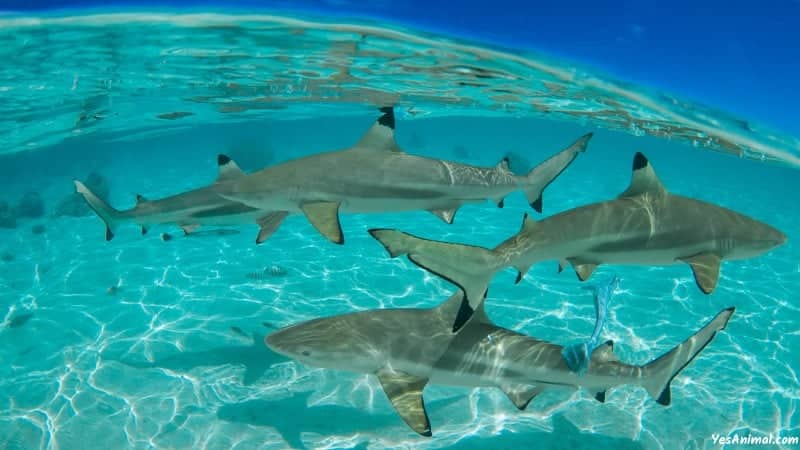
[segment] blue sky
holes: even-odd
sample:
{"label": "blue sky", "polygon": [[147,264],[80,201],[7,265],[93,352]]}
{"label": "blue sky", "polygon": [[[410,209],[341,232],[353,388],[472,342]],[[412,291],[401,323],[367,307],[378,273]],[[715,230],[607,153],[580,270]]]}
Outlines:
{"label": "blue sky", "polygon": [[534,49],[596,67],[621,79],[655,87],[680,96],[718,107],[742,117],[768,124],[800,136],[798,80],[800,76],[800,0],[729,1],[687,0],[658,1],[648,0],[592,1],[545,1],[495,0],[490,2],[417,0],[381,0],[362,2],[344,0],[310,1],[205,0],[135,1],[0,0],[0,10],[41,10],[70,7],[155,7],[217,9],[229,4],[244,9],[302,9],[305,13],[386,19],[403,25],[447,33],[521,49]]}

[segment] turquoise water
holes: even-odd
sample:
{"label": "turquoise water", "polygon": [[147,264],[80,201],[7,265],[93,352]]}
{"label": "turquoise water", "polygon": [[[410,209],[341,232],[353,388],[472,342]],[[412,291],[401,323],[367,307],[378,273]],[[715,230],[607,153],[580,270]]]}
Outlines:
{"label": "turquoise water", "polygon": [[[560,80],[565,87],[533,95],[531,82],[544,78],[543,59],[508,58],[467,59],[459,43],[408,42],[391,31],[392,39],[367,38],[375,47],[359,54],[352,43],[365,38],[349,28],[318,24],[286,27],[249,18],[232,27],[232,18],[200,26],[186,18],[143,17],[132,22],[115,17],[64,23],[15,19],[0,32],[12,64],[2,70],[1,174],[4,200],[14,204],[26,191],[40,192],[47,210],[43,218],[18,218],[15,228],[1,229],[0,254],[3,324],[0,342],[0,448],[104,448],[507,448],[537,445],[564,448],[714,448],[712,434],[799,436],[797,301],[800,270],[794,238],[798,235],[797,141],[695,105],[628,86],[586,83],[601,78],[582,71]],[[670,191],[723,205],[771,224],[789,235],[789,243],[759,258],[723,263],[720,285],[711,297],[699,293],[688,267],[599,267],[596,278],[620,275],[620,291],[612,300],[604,338],[616,341],[616,351],[624,362],[644,363],[682,341],[723,307],[738,308],[730,324],[672,384],[672,406],[659,406],[640,388],[629,386],[612,389],[603,405],[586,392],[546,392],[520,413],[499,390],[427,386],[425,394],[435,437],[421,439],[398,418],[373,377],[307,367],[272,354],[261,341],[274,328],[317,317],[375,308],[433,306],[450,295],[453,287],[402,259],[390,259],[365,230],[376,227],[397,228],[427,237],[492,246],[516,232],[528,206],[520,193],[510,196],[502,210],[489,203],[464,207],[450,226],[425,212],[342,216],[347,245],[331,245],[300,216],[291,216],[267,243],[255,247],[256,225],[235,228],[238,234],[185,237],[165,226],[142,237],[135,226],[120,227],[114,240],[106,243],[101,221],[93,215],[72,217],[55,214],[61,200],[72,192],[71,179],[101,173],[108,181],[111,205],[132,207],[136,193],[155,198],[209,184],[216,176],[216,153],[227,152],[247,170],[353,144],[375,118],[374,103],[398,101],[397,140],[408,152],[492,166],[509,151],[534,165],[589,130],[596,133],[589,149],[544,193],[544,216],[617,195],[628,186],[632,154],[643,150]],[[558,275],[555,261],[536,265],[519,286],[511,270],[495,277],[486,308],[498,325],[565,345],[587,337],[593,328],[593,300],[569,271]],[[322,87],[291,92],[272,87],[289,66],[319,73],[293,74],[294,85]],[[516,100],[486,94],[501,84],[515,92]],[[489,85],[451,87],[458,75]],[[535,100],[554,112],[545,114],[528,103]],[[158,237],[166,230],[178,236],[168,243]],[[353,67],[343,82],[337,66]],[[487,77],[484,65],[507,75]],[[444,65],[453,71],[421,70]]]}

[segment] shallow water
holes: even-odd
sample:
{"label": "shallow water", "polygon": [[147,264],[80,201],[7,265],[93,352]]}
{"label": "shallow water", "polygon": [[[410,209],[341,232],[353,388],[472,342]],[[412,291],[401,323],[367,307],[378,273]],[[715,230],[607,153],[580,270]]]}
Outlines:
{"label": "shallow water", "polygon": [[[186,106],[170,91],[159,91],[168,105],[156,107],[143,86],[144,98],[113,99],[114,115],[64,132],[59,114],[40,112],[15,132],[4,121],[3,142],[16,153],[0,156],[5,200],[14,202],[31,188],[43,194],[48,213],[43,219],[20,219],[15,229],[2,230],[0,267],[4,320],[32,314],[22,325],[0,327],[0,444],[5,448],[446,448],[506,448],[536,444],[561,448],[712,448],[711,434],[800,435],[796,317],[800,270],[795,242],[800,216],[794,196],[800,186],[794,168],[702,151],[677,135],[673,141],[602,128],[624,128],[594,116],[586,123],[483,113],[479,107],[466,116],[455,109],[398,118],[397,139],[408,152],[492,166],[509,151],[535,164],[589,130],[597,132],[589,148],[544,194],[544,216],[620,194],[629,183],[631,159],[636,150],[645,152],[669,191],[717,203],[769,223],[789,235],[789,243],[762,257],[723,264],[719,286],[711,297],[699,293],[688,267],[599,267],[596,280],[619,274],[621,291],[612,299],[604,338],[616,341],[615,350],[624,362],[643,363],[674,347],[725,306],[737,306],[729,325],[672,384],[672,406],[658,406],[643,389],[627,386],[611,390],[604,405],[585,392],[546,392],[520,413],[499,390],[427,386],[425,394],[435,437],[419,438],[398,418],[373,377],[310,368],[272,354],[261,341],[274,328],[321,316],[374,308],[432,306],[449,296],[453,288],[403,259],[390,259],[365,230],[375,227],[394,227],[438,239],[493,246],[516,231],[528,207],[520,193],[509,197],[503,210],[491,204],[464,206],[451,226],[424,212],[342,216],[346,246],[329,244],[301,217],[292,215],[266,244],[255,246],[256,226],[239,227],[239,234],[185,238],[166,226],[142,236],[135,226],[121,227],[112,242],[105,242],[98,217],[51,217],[55,204],[72,190],[70,179],[98,171],[108,178],[113,206],[132,206],[136,193],[155,198],[209,183],[216,177],[216,153],[229,152],[247,171],[304,155],[351,145],[376,117],[365,107],[327,106],[292,106],[273,114],[230,113],[231,120],[217,120],[226,91],[216,100]],[[536,265],[520,285],[512,284],[516,273],[502,272],[492,284],[487,305],[488,314],[501,326],[566,345],[587,336],[593,327],[592,299],[570,272],[556,273],[555,261]],[[180,126],[165,129],[153,114],[186,109],[196,114],[174,119]],[[64,97],[65,117],[75,118],[74,98]],[[797,150],[783,146],[779,158],[789,163]],[[53,102],[53,94],[28,94],[32,101]],[[176,239],[163,243],[159,232],[174,232]],[[31,232],[37,223],[46,226],[42,235]],[[138,120],[127,113],[142,107]]]}

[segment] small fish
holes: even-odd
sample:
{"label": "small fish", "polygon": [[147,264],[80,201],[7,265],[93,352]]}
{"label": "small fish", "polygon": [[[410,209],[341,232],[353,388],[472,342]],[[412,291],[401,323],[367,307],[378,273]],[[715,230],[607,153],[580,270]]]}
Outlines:
{"label": "small fish", "polygon": [[185,117],[195,115],[191,112],[179,111],[164,113],[157,115],[157,118],[167,120],[174,120],[179,119]]}
{"label": "small fish", "polygon": [[23,326],[33,317],[33,313],[24,313],[16,316],[10,319],[7,323],[7,328],[18,328]]}
{"label": "small fish", "polygon": [[245,337],[249,338],[250,336],[237,326],[231,326],[231,331],[244,337]]}
{"label": "small fish", "polygon": [[591,336],[587,341],[564,347],[562,351],[562,355],[570,369],[579,374],[584,374],[589,366],[592,352],[599,346],[600,335],[604,326],[607,314],[608,306],[609,301],[619,287],[619,279],[615,274],[607,284],[599,284],[591,286],[583,286],[584,289],[593,291],[596,317],[596,322],[594,330]]}
{"label": "small fish", "polygon": [[36,224],[38,225],[34,225],[31,229],[31,232],[35,235],[40,235],[46,232],[46,228],[45,226],[41,224]]}
{"label": "small fish", "polygon": [[251,272],[245,275],[247,278],[257,280],[262,280],[270,278],[283,277],[288,275],[288,271],[284,268],[280,266],[276,265],[272,265],[267,267],[261,271]]}
{"label": "small fish", "polygon": [[115,286],[117,285],[113,286],[112,286],[107,289],[107,295],[112,296],[114,296],[119,293],[122,289],[122,287],[120,286]]}

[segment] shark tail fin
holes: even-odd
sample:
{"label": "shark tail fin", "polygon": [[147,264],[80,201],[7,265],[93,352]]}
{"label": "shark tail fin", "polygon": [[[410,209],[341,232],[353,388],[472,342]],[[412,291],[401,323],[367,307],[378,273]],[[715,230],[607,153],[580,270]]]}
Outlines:
{"label": "shark tail fin", "polygon": [[731,307],[721,311],[699,331],[689,338],[666,353],[642,367],[643,373],[643,385],[651,395],[661,405],[669,405],[671,401],[670,383],[713,339],[718,332],[724,329],[734,312],[735,308]]}
{"label": "shark tail fin", "polygon": [[472,316],[484,300],[492,277],[502,266],[502,261],[496,251],[481,247],[428,240],[392,229],[370,229],[370,234],[382,244],[393,258],[406,254],[410,261],[422,268],[456,285],[465,294],[453,324],[453,332],[458,331]]}
{"label": "shark tail fin", "polygon": [[532,169],[525,177],[524,188],[525,194],[529,204],[538,212],[542,213],[542,198],[543,192],[575,159],[579,153],[585,152],[589,141],[592,137],[594,133],[588,133],[577,140],[565,149],[554,155],[542,163]]}
{"label": "shark tail fin", "polygon": [[114,236],[114,231],[121,220],[121,213],[96,195],[81,182],[77,180],[73,180],[77,192],[82,196],[93,211],[104,221],[106,228],[105,238],[109,242]]}

